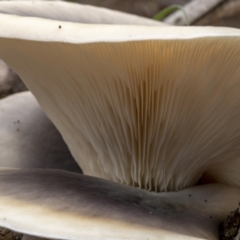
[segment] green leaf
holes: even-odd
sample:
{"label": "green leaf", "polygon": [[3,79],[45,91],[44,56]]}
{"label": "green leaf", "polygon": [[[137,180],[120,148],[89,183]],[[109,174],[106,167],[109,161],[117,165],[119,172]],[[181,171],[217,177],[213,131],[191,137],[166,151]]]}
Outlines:
{"label": "green leaf", "polygon": [[177,10],[181,10],[183,13],[185,18],[186,24],[187,25],[189,25],[189,20],[187,15],[186,12],[182,6],[178,5],[172,5],[168,7],[157,13],[153,18],[153,19],[158,20],[162,20],[168,16],[168,15]]}

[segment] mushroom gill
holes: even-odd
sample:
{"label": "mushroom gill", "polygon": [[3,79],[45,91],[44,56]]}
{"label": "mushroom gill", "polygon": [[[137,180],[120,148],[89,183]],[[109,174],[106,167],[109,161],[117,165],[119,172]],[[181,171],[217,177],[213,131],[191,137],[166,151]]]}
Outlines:
{"label": "mushroom gill", "polygon": [[[79,172],[62,141],[61,137],[40,108],[30,92],[15,94],[0,101],[0,226],[5,227],[24,234],[23,239],[40,240],[37,236],[52,239],[95,239],[100,240],[121,239],[138,239],[142,240],[169,239],[218,239],[218,226],[238,202],[240,197],[240,189],[220,184],[211,184],[185,189],[177,192],[155,193],[84,175],[68,172],[72,171]],[[55,169],[63,169],[68,171],[60,171]],[[20,169],[10,169],[5,167],[18,168]]]}
{"label": "mushroom gill", "polygon": [[5,23],[0,26],[0,57],[18,73],[35,96],[49,117],[61,133],[76,160],[86,174],[137,187],[154,191],[173,191],[196,185],[203,174],[207,172],[216,182],[225,183],[239,187],[240,177],[239,173],[240,135],[240,94],[240,31],[235,29],[217,28],[154,27],[109,25],[88,25],[25,17],[1,15],[0,20]]}
{"label": "mushroom gill", "polygon": [[[0,169],[0,225],[30,235],[52,238],[68,239],[96,239],[100,240],[117,239],[193,239],[197,238],[218,239],[218,226],[237,205],[240,199],[239,178],[239,137],[240,39],[240,30],[221,28],[196,28],[90,25],[72,23],[75,13],[67,20],[71,22],[48,20],[31,17],[22,17],[0,14],[0,56],[20,75],[63,136],[76,160],[85,173],[94,177],[56,170],[25,169]],[[28,7],[35,9],[31,14],[40,17],[45,17],[43,9],[51,3],[38,3],[36,10],[33,3],[18,3],[14,8],[6,3],[1,2],[1,11],[26,15]],[[203,175],[219,183],[192,187]],[[8,116],[1,116],[6,127],[6,120],[14,108],[8,110]],[[62,4],[55,3],[55,7],[63,10]],[[0,151],[8,145],[6,142],[0,145]],[[145,191],[125,185],[130,185],[152,191]],[[23,114],[24,118],[31,122],[32,114],[28,117]],[[65,4],[66,8],[61,17],[65,15],[69,5]],[[154,193],[153,191],[171,191],[173,192]],[[17,159],[10,157],[11,161]]]}

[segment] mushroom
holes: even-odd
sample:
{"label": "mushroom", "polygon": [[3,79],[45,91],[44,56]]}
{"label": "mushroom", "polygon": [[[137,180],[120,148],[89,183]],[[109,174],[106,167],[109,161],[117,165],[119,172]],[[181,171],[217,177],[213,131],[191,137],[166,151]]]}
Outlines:
{"label": "mushroom", "polygon": [[[240,31],[236,29],[204,27],[170,27],[107,25],[91,25],[37,18],[0,14],[0,39],[0,57],[19,74],[62,135],[75,159],[86,175],[82,175],[54,170],[9,170],[5,169],[0,172],[0,225],[37,236],[70,239],[126,239],[153,239],[194,238],[217,239],[219,223],[225,218],[231,209],[240,199],[239,149],[240,135],[240,96]],[[199,180],[216,183],[202,186],[196,186]],[[24,223],[21,219],[25,212]]]}
{"label": "mushroom", "polygon": [[19,170],[5,169],[0,171],[0,225],[26,234],[57,239],[95,239],[99,240],[122,239],[145,239],[168,239],[217,239],[219,221],[226,217],[226,212],[229,213],[232,207],[238,204],[240,193],[240,189],[218,184],[213,184],[197,186],[176,192],[160,193],[154,193],[105,180],[84,175],[57,170]]}
{"label": "mushroom", "polygon": [[75,162],[61,136],[55,127],[47,117],[38,104],[33,95],[29,92],[24,92],[22,93],[14,94],[0,101],[0,167],[22,168],[26,169],[33,168],[49,168],[66,170],[76,172],[82,172]]}
{"label": "mushroom", "polygon": [[120,12],[103,8],[86,5],[71,3],[60,1],[18,1],[16,4],[16,1],[1,1],[1,6],[0,13],[13,14],[23,16],[32,16],[44,18],[49,19],[59,20],[71,22],[77,22],[93,24],[99,24],[97,23],[106,24],[121,24],[148,25],[166,25],[164,23],[146,18],[130,14]]}

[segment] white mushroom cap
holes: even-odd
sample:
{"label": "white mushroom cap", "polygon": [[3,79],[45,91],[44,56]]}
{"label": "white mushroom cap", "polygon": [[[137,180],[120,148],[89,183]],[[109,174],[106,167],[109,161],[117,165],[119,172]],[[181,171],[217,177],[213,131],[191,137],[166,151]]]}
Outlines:
{"label": "white mushroom cap", "polygon": [[205,185],[187,189],[177,192],[157,194],[111,182],[105,180],[63,171],[51,170],[5,170],[0,172],[0,225],[26,234],[57,239],[101,240],[120,239],[147,239],[151,240],[160,239],[176,239],[183,240],[200,238],[205,239],[218,240],[218,224],[224,220],[233,206],[237,206],[240,194],[240,189],[218,184]]}
{"label": "white mushroom cap", "polygon": [[72,22],[76,22],[96,24],[121,24],[148,25],[166,25],[161,22],[142,17],[135,15],[107,9],[88,5],[84,5],[73,3],[69,3],[61,1],[18,1],[20,2],[12,1],[1,1],[0,13],[15,14],[15,15],[40,17],[42,18],[59,20]]}
{"label": "white mushroom cap", "polygon": [[210,174],[215,181],[240,186],[239,164],[240,122],[240,31],[236,29],[198,27],[174,27],[168,28],[162,27],[87,25],[34,18],[0,15],[0,56],[20,75],[63,136],[75,158],[86,174],[95,176],[126,184],[157,191],[182,189],[196,184],[204,173]]}
{"label": "white mushroom cap", "polygon": [[4,99],[0,100],[0,166],[2,167],[25,168],[23,169],[32,168],[50,168],[67,170],[77,172],[81,172],[79,168],[70,153],[60,134],[44,113],[33,96],[30,92],[21,93],[12,95]]}

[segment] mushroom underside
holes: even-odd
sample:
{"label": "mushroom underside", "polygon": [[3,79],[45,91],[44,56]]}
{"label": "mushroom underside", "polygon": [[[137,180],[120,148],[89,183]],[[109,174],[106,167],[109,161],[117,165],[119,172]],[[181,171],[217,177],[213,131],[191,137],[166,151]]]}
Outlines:
{"label": "mushroom underside", "polygon": [[[239,169],[240,115],[239,111],[240,73],[240,41],[239,32],[226,30],[226,34],[216,28],[206,29],[206,37],[195,37],[186,39],[187,29],[182,27],[183,39],[166,39],[164,32],[174,34],[170,28],[161,28],[163,32],[159,36],[154,27],[146,28],[148,39],[153,35],[154,40],[136,40],[145,27],[134,27],[135,31],[130,38],[135,40],[126,40],[127,33],[133,27],[121,26],[102,26],[92,25],[90,28],[80,24],[70,25],[63,23],[63,29],[59,30],[57,22],[30,18],[37,25],[32,29],[27,18],[12,17],[14,24],[18,23],[11,33],[14,37],[17,28],[28,40],[13,38],[5,31],[0,40],[0,56],[20,75],[62,135],[75,159],[86,174],[142,188],[156,191],[177,190],[196,185],[203,174],[207,174],[216,182],[239,186]],[[99,30],[106,39],[114,33],[114,41],[95,42]],[[35,29],[41,22],[45,30],[40,36]],[[119,43],[115,38],[121,31],[126,33]],[[76,43],[78,34],[84,35],[82,43]],[[54,42],[54,38],[60,40],[64,42]],[[25,24],[29,30],[25,32]],[[7,23],[8,17],[3,17]],[[36,40],[30,40],[35,35]],[[75,43],[65,42],[70,40]]]}
{"label": "mushroom underside", "polygon": [[[25,234],[23,239],[31,239],[35,236],[47,238],[62,239],[98,239],[99,234],[104,234],[103,240],[114,238],[119,240],[123,237],[143,239],[146,234],[150,239],[179,237],[183,239],[199,237],[209,239],[218,239],[218,226],[226,217],[239,200],[240,194],[238,189],[227,186],[214,184],[206,186],[200,186],[177,192],[156,194],[137,189],[116,184],[100,179],[68,173],[64,171],[52,170],[17,170],[5,168],[0,171],[0,191],[2,197],[0,201],[0,225]],[[69,167],[74,165],[68,158],[68,154],[61,143],[62,139],[43,112],[30,92],[26,92],[12,95],[0,101],[0,114],[1,154],[1,166],[10,167],[33,168],[47,168],[64,169],[77,172],[77,168]],[[117,227],[117,232],[112,235],[112,229]],[[137,235],[140,227],[144,231]],[[69,229],[73,221],[77,223]],[[54,148],[50,141],[58,146]],[[40,135],[47,133],[47,138]],[[46,148],[46,143],[52,147]]]}
{"label": "mushroom underside", "polygon": [[[172,239],[176,237],[180,239],[195,238],[218,239],[218,226],[239,201],[240,195],[239,159],[240,127],[239,99],[240,83],[240,34],[239,30],[207,28],[203,29],[167,28],[127,26],[86,25],[34,18],[0,15],[0,19],[5,23],[0,26],[0,57],[20,75],[62,135],[74,157],[85,173],[94,177],[56,170],[24,170],[4,169],[0,170],[0,225],[28,234],[51,238],[78,239],[121,239],[125,237],[136,239]],[[203,175],[219,183],[193,187]],[[121,183],[154,191],[170,191],[186,188],[177,192],[155,193],[119,184]]]}
{"label": "mushroom underside", "polygon": [[[151,239],[158,239],[163,236],[169,239],[177,236],[183,239],[199,237],[210,239],[218,239],[218,226],[226,217],[232,206],[236,205],[240,196],[239,191],[224,185],[214,185],[202,186],[174,193],[155,194],[132,188],[125,187],[95,178],[82,177],[55,170],[50,171],[36,170],[23,170],[1,169],[0,191],[2,197],[0,213],[0,225],[25,234],[23,239],[35,239],[33,235],[38,237],[64,239],[78,239],[82,236],[86,239],[121,239],[125,237],[144,238],[145,235]],[[13,95],[0,101],[0,114],[1,156],[1,166],[24,168],[47,168],[64,169],[72,171],[78,171],[74,164],[73,160],[69,159],[70,154],[66,152],[60,136],[43,112],[30,92],[26,92]],[[133,224],[135,231],[143,230],[137,237],[134,232],[128,233]],[[86,226],[92,229],[96,227],[95,232],[83,230]],[[73,220],[76,224],[68,229]],[[104,237],[96,238],[101,233]],[[128,231],[126,236],[121,232]],[[47,138],[41,135],[47,133]],[[98,224],[104,220],[104,224]],[[46,147],[45,143],[52,148]],[[75,206],[72,210],[70,205]],[[58,206],[57,210],[54,206]]]}
{"label": "mushroom underside", "polygon": [[[156,194],[95,178],[69,173],[64,171],[37,169],[21,170],[2,168],[0,174],[0,190],[1,194],[0,201],[0,225],[24,234],[24,239],[34,239],[38,236],[50,239],[88,239],[121,239],[125,237],[136,239],[144,239],[146,235],[151,239],[157,239],[164,236],[167,240],[177,236],[181,239],[195,239],[195,237],[202,237],[210,239],[217,239],[218,233],[218,225],[225,217],[233,206],[237,204],[240,192],[236,189],[221,185],[202,186],[184,191],[169,193]],[[0,118],[0,132],[2,141],[1,146],[1,166],[27,168],[56,168],[77,171],[77,168],[68,167],[66,160],[69,155],[65,153],[61,138],[57,131],[42,111],[31,93],[26,92],[12,95],[0,101]],[[41,138],[41,134],[47,133],[48,138]],[[46,141],[52,147],[48,149],[45,145]],[[227,197],[217,200],[221,194]],[[59,148],[54,147],[50,142],[56,144]],[[15,151],[15,156],[11,155],[11,151]],[[113,236],[112,228],[116,229]],[[227,207],[223,206],[227,201]],[[48,161],[43,160],[48,157]],[[37,139],[38,143],[34,144]]]}

